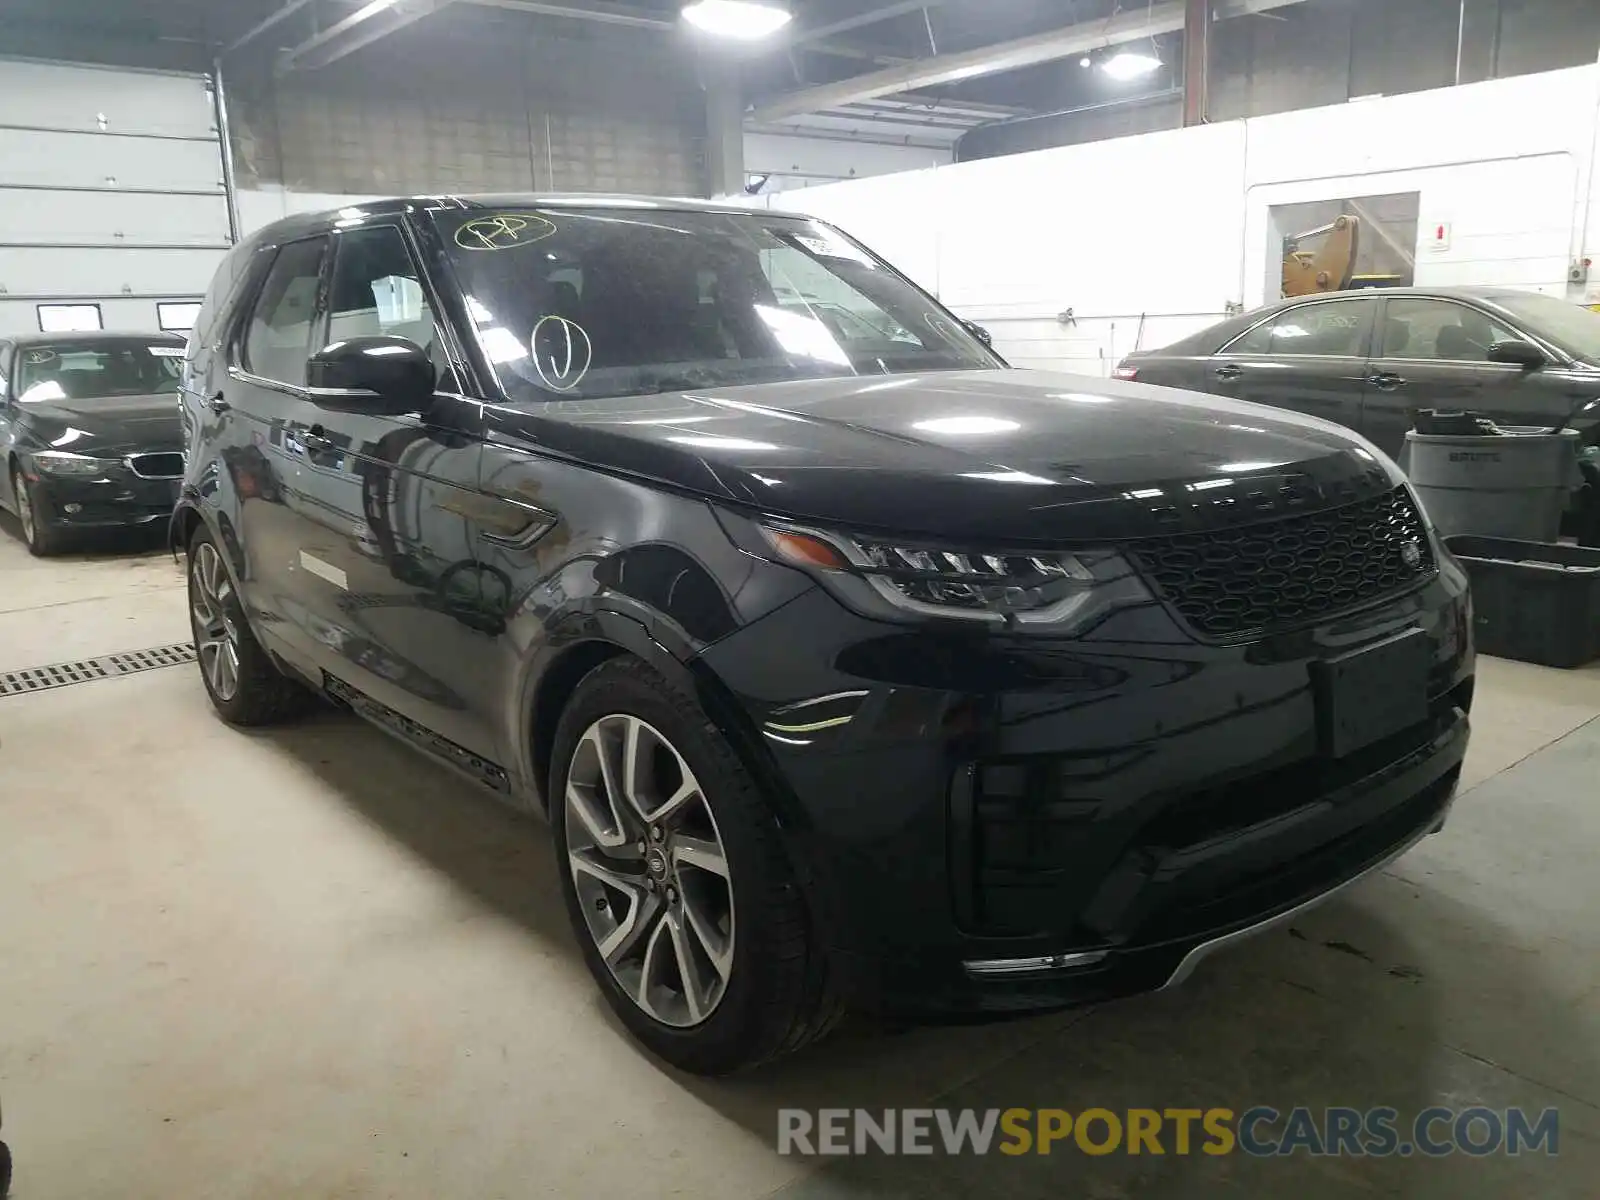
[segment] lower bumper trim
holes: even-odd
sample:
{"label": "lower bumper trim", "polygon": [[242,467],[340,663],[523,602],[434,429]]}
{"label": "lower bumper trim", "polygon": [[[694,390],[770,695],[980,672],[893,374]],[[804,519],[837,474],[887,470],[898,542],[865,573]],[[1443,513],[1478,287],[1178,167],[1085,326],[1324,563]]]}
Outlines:
{"label": "lower bumper trim", "polygon": [[1099,963],[1108,957],[1108,950],[1040,956],[966,961],[963,966],[966,973],[973,978],[988,978],[1067,970],[1088,967]]}
{"label": "lower bumper trim", "polygon": [[1408,852],[1424,838],[1443,828],[1444,819],[1442,815],[1439,820],[1426,826],[1379,861],[1323,892],[1259,922],[1198,944],[1188,952],[1162,986],[1162,990],[1176,986],[1188,978],[1201,961],[1217,951],[1277,928],[1331,899],[1375,873],[1385,868]]}

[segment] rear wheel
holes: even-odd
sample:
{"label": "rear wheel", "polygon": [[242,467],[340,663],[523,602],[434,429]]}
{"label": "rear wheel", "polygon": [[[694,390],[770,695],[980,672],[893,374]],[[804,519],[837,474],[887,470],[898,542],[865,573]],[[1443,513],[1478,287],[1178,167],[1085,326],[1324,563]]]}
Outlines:
{"label": "rear wheel", "polygon": [[315,700],[311,692],[283,674],[254,637],[230,574],[208,528],[203,523],[196,531],[189,547],[188,594],[194,645],[202,679],[215,710],[229,723],[242,726],[268,725],[286,721],[306,711]]}
{"label": "rear wheel", "polygon": [[781,1056],[828,1032],[840,1014],[773,816],[749,773],[695,700],[641,661],[617,658],[595,669],[578,687],[560,721],[552,764],[550,808],[564,892],[587,965],[619,1018],[645,1046],[680,1068],[702,1074],[724,1074]]}

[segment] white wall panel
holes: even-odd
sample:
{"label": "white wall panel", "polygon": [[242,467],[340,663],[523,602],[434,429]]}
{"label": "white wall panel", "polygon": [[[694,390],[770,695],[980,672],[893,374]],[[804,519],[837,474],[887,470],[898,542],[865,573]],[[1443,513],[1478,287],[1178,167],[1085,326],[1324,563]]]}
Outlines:
{"label": "white wall panel", "polygon": [[215,136],[213,112],[205,81],[202,77],[55,63],[0,60],[0,124],[207,139]]}
{"label": "white wall panel", "polygon": [[107,248],[65,250],[51,247],[0,248],[0,286],[8,296],[55,296],[91,299],[115,298],[122,294],[202,297],[224,252],[220,250],[181,249]]}
{"label": "white wall panel", "polygon": [[744,161],[747,174],[771,173],[774,177],[768,185],[769,193],[870,177],[949,164],[952,159],[951,150],[847,140],[843,138],[806,137],[796,135],[746,132],[744,136]]}
{"label": "white wall panel", "polygon": [[222,173],[217,142],[174,141],[98,133],[66,133],[0,128],[0,185],[15,184],[178,191],[204,191],[222,193]]}
{"label": "white wall panel", "polygon": [[1281,204],[1408,191],[1420,192],[1419,244],[1439,221],[1452,226],[1448,250],[1417,249],[1416,279],[1423,284],[1501,284],[1600,304],[1600,269],[1586,289],[1567,284],[1572,260],[1600,256],[1600,67],[1593,66],[1207,126],[1085,144],[780,194],[771,205],[831,219],[896,262],[958,312],[989,327],[999,350],[1019,365],[1104,373],[1134,347],[1160,347],[1220,318],[1228,301],[1258,305],[1275,292],[1281,249],[1269,210]]}
{"label": "white wall panel", "polygon": [[771,198],[772,209],[802,213],[837,224],[862,241],[925,289],[940,294],[940,238],[944,229],[941,201],[943,174],[931,168],[779,194]]}
{"label": "white wall panel", "polygon": [[102,243],[132,246],[145,245],[228,246],[228,215],[225,197],[77,191],[9,190],[0,187],[0,243],[53,242],[71,245]]}

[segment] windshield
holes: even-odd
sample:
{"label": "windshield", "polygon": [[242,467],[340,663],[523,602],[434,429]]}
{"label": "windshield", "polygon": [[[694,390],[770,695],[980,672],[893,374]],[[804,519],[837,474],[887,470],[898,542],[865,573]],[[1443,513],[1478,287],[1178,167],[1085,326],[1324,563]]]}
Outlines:
{"label": "windshield", "polygon": [[1535,293],[1496,296],[1496,303],[1522,320],[1535,332],[1578,356],[1600,362],[1600,314],[1578,305],[1552,296]]}
{"label": "windshield", "polygon": [[958,320],[838,231],[809,220],[768,215],[641,210],[548,208],[436,214],[482,348],[508,394],[516,398],[585,399],[822,377],[994,368],[1003,365]]}
{"label": "windshield", "polygon": [[128,340],[110,340],[102,342],[76,342],[53,345],[26,345],[19,348],[16,359],[15,397],[22,403],[39,403],[176,392],[185,350],[181,344],[146,343]]}

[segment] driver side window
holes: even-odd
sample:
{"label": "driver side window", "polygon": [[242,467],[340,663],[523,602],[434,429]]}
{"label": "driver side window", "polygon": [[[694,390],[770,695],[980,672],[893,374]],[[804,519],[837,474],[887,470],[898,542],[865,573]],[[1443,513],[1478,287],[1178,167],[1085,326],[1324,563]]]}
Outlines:
{"label": "driver side window", "polygon": [[428,352],[443,390],[457,390],[421,281],[400,229],[392,225],[374,225],[337,234],[324,345],[357,337],[394,336],[406,338]]}
{"label": "driver side window", "polygon": [[304,388],[313,325],[326,246],[323,238],[286,244],[279,250],[258,297],[243,342],[242,366],[256,376]]}

